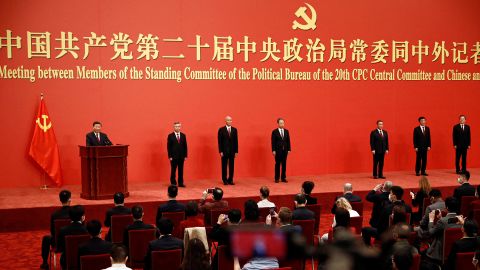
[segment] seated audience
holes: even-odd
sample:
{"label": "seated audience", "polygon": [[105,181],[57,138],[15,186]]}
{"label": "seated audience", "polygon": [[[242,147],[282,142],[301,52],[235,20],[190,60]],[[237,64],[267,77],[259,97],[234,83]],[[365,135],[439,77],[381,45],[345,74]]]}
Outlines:
{"label": "seated audience", "polygon": [[194,201],[189,201],[186,206],[185,212],[186,218],[186,219],[180,222],[180,231],[182,232],[182,236],[186,228],[199,227],[205,227],[204,220],[204,218],[200,217],[198,214],[198,204]]}
{"label": "seated audience", "polygon": [[412,269],[413,261],[413,255],[411,251],[411,248],[407,245],[397,245],[399,246],[394,246],[393,251],[393,255],[391,260],[392,262],[392,269],[395,270],[408,270]]}
{"label": "seated audience", "polygon": [[223,209],[228,208],[228,203],[227,201],[222,199],[223,197],[223,190],[217,187],[212,190],[212,194],[213,200],[212,202],[208,202],[207,199],[209,194],[208,190],[205,190],[202,195],[202,197],[199,203],[199,212],[204,213],[208,212],[209,210],[216,209]]}
{"label": "seated audience", "polygon": [[257,203],[259,208],[275,208],[275,204],[273,202],[269,201],[270,190],[269,189],[267,186],[262,186],[260,189],[260,195],[261,201],[260,201]]}
{"label": "seated audience", "polygon": [[188,243],[186,249],[185,255],[180,269],[183,270],[210,270],[211,268],[209,255],[206,250],[205,245],[202,241],[196,238],[192,238]]}
{"label": "seated audience", "polygon": [[448,256],[448,258],[445,269],[455,270],[456,256],[459,253],[471,252],[475,252],[478,248],[478,238],[477,240],[478,225],[475,220],[468,220],[470,219],[464,220],[463,216],[459,216],[458,219],[460,224],[462,224],[462,230],[463,236],[460,240],[455,241]]}
{"label": "seated audience", "polygon": [[159,220],[162,218],[162,213],[165,212],[181,212],[185,211],[185,205],[177,201],[176,198],[178,194],[178,187],[175,185],[170,185],[168,188],[168,202],[159,206],[157,210],[156,220],[157,228]]}
{"label": "seated audience", "polygon": [[[211,232],[209,236],[213,241],[218,242],[218,246],[225,245],[229,245],[229,229],[233,226],[238,226],[241,222],[241,211],[238,209],[231,209],[228,213],[228,215],[221,214],[218,218],[217,222],[213,227]],[[212,270],[218,270],[218,253],[215,253],[214,257],[212,260]],[[226,226],[222,225],[226,224]]]}
{"label": "seated audience", "polygon": [[416,207],[418,207],[418,211],[412,214],[411,218],[412,222],[419,222],[422,218],[423,207],[424,199],[428,197],[431,190],[431,187],[429,182],[426,176],[422,176],[419,180],[419,189],[417,193],[410,191],[410,195],[412,200],[412,205]]}
{"label": "seated audience", "polygon": [[459,204],[459,209],[461,209],[461,201],[462,197],[467,196],[475,196],[475,188],[469,182],[470,177],[470,173],[467,171],[459,175],[457,181],[461,185],[454,190],[453,198],[454,196],[457,200]]}
{"label": "seated audience", "polygon": [[[360,216],[358,212],[352,209],[352,207],[347,199],[343,197],[340,197],[335,203],[337,209],[341,208],[347,210],[349,213],[349,217],[358,217]],[[335,215],[333,220],[332,227],[332,228],[336,227],[336,222]]]}
{"label": "seated audience", "polygon": [[80,257],[82,256],[89,255],[110,254],[112,249],[112,243],[101,239],[101,232],[102,226],[100,221],[96,220],[91,220],[87,222],[87,230],[91,238],[85,243],[79,245],[78,252],[78,256],[79,258],[78,261],[80,265]]}
{"label": "seated audience", "polygon": [[153,251],[181,249],[183,255],[184,242],[180,239],[176,238],[172,236],[173,229],[174,227],[173,223],[170,219],[166,218],[161,218],[159,222],[160,237],[156,240],[151,241],[148,246],[147,253],[145,260],[144,269],[151,269],[151,257]]}
{"label": "seated audience", "polygon": [[112,265],[111,267],[104,269],[105,270],[133,270],[125,265],[128,259],[127,252],[125,247],[121,245],[114,245],[110,254],[110,257]]}
{"label": "seated audience", "polygon": [[[323,234],[321,238],[321,242],[326,243],[328,240],[330,232],[334,235],[337,228],[350,228],[350,217],[351,217],[350,213],[347,209],[342,207],[338,207],[335,214],[334,219],[334,225],[332,225],[332,230],[331,230],[327,233]],[[345,198],[341,198],[338,200],[342,199],[346,201],[346,199]],[[358,217],[358,212],[357,215]]]}
{"label": "seated audience", "polygon": [[344,186],[344,191],[343,195],[339,196],[336,197],[333,205],[331,211],[332,214],[335,214],[337,206],[336,203],[338,199],[343,197],[344,198],[349,202],[360,202],[363,200],[357,195],[353,194],[353,187],[351,183],[346,183]]}
{"label": "seated audience", "polygon": [[312,192],[315,185],[314,182],[310,181],[305,181],[302,185],[301,193],[304,194],[307,201],[307,205],[317,204],[317,198],[311,196],[311,192]]}
{"label": "seated audience", "polygon": [[260,213],[259,212],[259,208],[256,202],[252,200],[247,200],[244,204],[244,214],[245,218],[243,223],[258,223],[259,221],[259,217]]}
{"label": "seated audience", "polygon": [[425,213],[421,221],[420,222],[420,227],[426,230],[428,226],[429,217],[429,213],[436,210],[444,211],[446,208],[444,200],[443,202],[441,191],[438,189],[433,189],[429,192],[430,202],[432,203],[425,208]]}
{"label": "seated audience", "polygon": [[59,233],[57,247],[57,251],[61,253],[60,263],[62,267],[62,269],[66,269],[66,256],[65,252],[66,250],[65,241],[65,237],[71,235],[84,235],[88,233],[88,232],[83,223],[85,220],[85,211],[82,205],[74,205],[69,210],[69,217],[71,221],[71,224],[65,227],[61,228]]}
{"label": "seated audience", "polygon": [[[132,214],[130,208],[124,206],[124,201],[125,197],[123,193],[119,192],[118,192],[114,194],[114,207],[107,210],[105,217],[104,225],[107,227],[111,227],[111,217],[115,215],[128,215]],[[111,231],[110,229],[105,237],[107,241],[111,241]]]}
{"label": "seated audience", "polygon": [[129,248],[129,232],[133,230],[137,230],[154,229],[156,230],[156,237],[158,238],[160,235],[158,228],[151,224],[147,224],[143,222],[144,213],[143,211],[143,207],[140,205],[135,205],[131,210],[132,212],[133,222],[134,223],[127,226],[124,231],[123,241],[123,245],[127,248],[127,252]]}
{"label": "seated audience", "polygon": [[389,203],[389,198],[390,190],[393,185],[391,181],[385,181],[385,183],[375,186],[373,190],[368,193],[366,197],[366,200],[373,203],[373,206],[370,221],[370,227],[377,228],[380,221],[380,216],[384,209],[384,205]]}
{"label": "seated audience", "polygon": [[315,220],[315,213],[312,211],[306,208],[307,201],[306,196],[305,194],[297,194],[295,197],[295,209],[292,214],[292,219],[295,220]]}
{"label": "seated audience", "polygon": [[69,212],[71,200],[71,192],[67,190],[62,190],[59,194],[59,199],[62,206],[56,210],[51,214],[50,221],[50,235],[43,236],[42,243],[41,253],[42,259],[42,263],[40,267],[42,269],[49,269],[48,260],[49,255],[50,247],[56,247],[55,240],[55,220],[60,219],[69,219]]}

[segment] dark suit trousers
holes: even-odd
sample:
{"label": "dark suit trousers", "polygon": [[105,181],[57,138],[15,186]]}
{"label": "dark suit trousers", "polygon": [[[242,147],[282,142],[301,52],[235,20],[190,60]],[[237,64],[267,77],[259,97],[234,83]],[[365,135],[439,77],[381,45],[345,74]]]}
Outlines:
{"label": "dark suit trousers", "polygon": [[278,181],[280,176],[280,167],[282,168],[281,173],[281,179],[284,180],[286,179],[286,169],[288,152],[286,151],[276,151],[275,158],[275,180]]}
{"label": "dark suit trousers", "polygon": [[418,175],[419,172],[424,173],[425,173],[426,169],[427,160],[427,156],[428,150],[425,148],[418,148],[418,150],[416,153],[416,160],[415,171]]}
{"label": "dark suit trousers", "polygon": [[456,171],[460,171],[460,166],[459,161],[460,163],[460,157],[462,160],[462,167],[461,171],[466,171],[467,169],[466,164],[467,152],[468,148],[461,148],[457,147],[456,150],[456,156],[455,161]]}
{"label": "dark suit trousers", "polygon": [[47,263],[50,250],[50,247],[52,243],[52,239],[51,235],[45,235],[42,240],[41,253],[43,263]]}
{"label": "dark suit trousers", "polygon": [[184,159],[173,159],[170,161],[171,167],[171,171],[170,180],[172,185],[176,185],[177,184],[176,179],[176,172],[178,167],[178,183],[179,185],[183,185],[183,175]]}
{"label": "dark suit trousers", "polygon": [[[222,175],[222,181],[225,183],[231,183],[233,182],[234,168],[234,161],[235,157],[233,153],[233,155],[225,155],[225,153],[223,157],[221,157]],[[228,179],[227,176],[227,163],[228,165]]]}
{"label": "dark suit trousers", "polygon": [[373,176],[377,176],[382,177],[383,175],[383,170],[385,153],[380,153],[376,152],[373,156]]}

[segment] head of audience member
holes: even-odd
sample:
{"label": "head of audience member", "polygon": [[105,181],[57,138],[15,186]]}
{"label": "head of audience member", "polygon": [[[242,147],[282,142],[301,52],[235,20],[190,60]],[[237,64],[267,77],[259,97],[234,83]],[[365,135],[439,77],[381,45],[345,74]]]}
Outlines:
{"label": "head of audience member", "polygon": [[472,219],[465,219],[462,227],[462,231],[464,235],[464,237],[476,237],[477,235],[478,229],[478,225],[476,221]]}
{"label": "head of audience member", "polygon": [[430,201],[432,204],[442,199],[442,195],[440,190],[438,189],[433,189],[429,192],[428,196],[429,194]]}
{"label": "head of audience member", "polygon": [[190,201],[186,204],[185,213],[186,217],[198,216],[198,204],[194,201]]}
{"label": "head of audience member", "polygon": [[263,200],[268,199],[270,194],[270,191],[268,187],[266,186],[262,186],[260,189],[260,198]]}
{"label": "head of audience member", "polygon": [[89,234],[92,238],[96,237],[100,238],[101,237],[102,225],[100,221],[93,219],[95,220],[92,220],[88,221],[86,227]]}
{"label": "head of audience member", "polygon": [[411,247],[410,245],[396,245],[398,246],[394,246],[393,252],[392,263],[392,269],[397,270],[410,270],[413,263],[413,256],[412,252]]}
{"label": "head of audience member", "polygon": [[171,219],[167,218],[161,218],[158,223],[158,228],[160,232],[161,235],[169,235],[173,232],[174,226],[174,225]]}
{"label": "head of audience member", "polygon": [[305,194],[300,193],[295,196],[295,207],[298,208],[305,207],[307,202]]}
{"label": "head of audience member", "polygon": [[342,208],[348,210],[346,211],[352,210],[352,207],[350,203],[346,198],[342,197],[341,197],[337,199],[335,203],[337,207],[338,208]]}
{"label": "head of audience member", "polygon": [[458,213],[459,211],[459,204],[458,200],[454,197],[447,197],[445,200],[445,205],[449,213]]}
{"label": "head of audience member", "polygon": [[205,245],[199,238],[193,238],[189,240],[186,246],[185,255],[182,262],[181,269],[184,270],[199,270],[210,269],[210,258],[205,247]]}
{"label": "head of audience member", "polygon": [[169,200],[175,200],[178,194],[178,187],[175,185],[170,185],[168,188],[168,196]]}
{"label": "head of audience member", "polygon": [[228,215],[228,225],[236,225],[240,224],[241,220],[241,215],[242,215],[240,210],[238,209],[232,209],[228,212],[227,217]]}
{"label": "head of audience member", "polygon": [[131,210],[134,221],[142,221],[144,215],[143,208],[141,205],[134,205]]}
{"label": "head of audience member", "polygon": [[470,174],[469,171],[466,171],[464,172],[458,176],[458,180],[457,178],[458,183],[462,185],[463,184],[468,183],[470,178]]}
{"label": "head of audience member", "polygon": [[281,226],[290,225],[292,222],[292,211],[287,207],[282,207],[279,209],[277,223]]}
{"label": "head of audience member", "polygon": [[84,222],[85,218],[85,211],[83,206],[79,205],[75,205],[75,206],[70,207],[69,212],[69,216],[72,222],[80,222],[80,223]]}
{"label": "head of audience member", "polygon": [[223,197],[223,193],[224,194],[222,189],[218,187],[216,187],[215,189],[214,187],[213,193],[212,195],[214,200],[217,201],[221,201]]}
{"label": "head of audience member", "polygon": [[394,184],[390,181],[385,181],[383,185],[382,190],[384,192],[390,192],[391,189],[393,185]]}
{"label": "head of audience member", "polygon": [[98,133],[102,132],[101,131],[102,125],[102,123],[98,121],[94,121],[92,125],[93,129],[93,132]]}
{"label": "head of audience member", "polygon": [[344,192],[344,194],[351,193],[353,193],[353,187],[351,183],[345,183],[343,188]]}
{"label": "head of audience member", "polygon": [[59,199],[63,207],[64,206],[69,206],[71,202],[71,192],[68,190],[61,190],[59,194]]}
{"label": "head of audience member", "polygon": [[406,208],[402,205],[395,205],[392,210],[392,225],[395,225],[401,223],[406,223],[407,219],[407,213]]}
{"label": "head of audience member", "polygon": [[421,176],[419,180],[419,187],[421,191],[425,192],[425,194],[429,194],[429,193],[431,190],[431,186],[429,182],[427,177],[425,176]]}
{"label": "head of audience member", "polygon": [[126,263],[128,259],[127,252],[125,246],[121,245],[114,245],[112,248],[110,255],[110,257],[112,265],[115,264],[126,264]]}
{"label": "head of audience member", "polygon": [[401,201],[404,193],[403,187],[402,189],[400,186],[392,186],[390,190],[389,199],[392,202]]}
{"label": "head of audience member", "polygon": [[343,208],[337,208],[335,212],[335,215],[336,227],[346,227],[344,228],[350,227],[350,214],[348,210]]}
{"label": "head of audience member", "polygon": [[124,205],[124,201],[125,197],[123,193],[122,192],[119,192],[115,193],[113,197],[115,206],[120,206]]}
{"label": "head of audience member", "polygon": [[244,209],[245,221],[256,222],[259,220],[259,210],[258,206],[256,202],[252,200],[247,200],[244,204]]}
{"label": "head of audience member", "polygon": [[311,195],[312,190],[313,190],[315,185],[313,181],[305,181],[304,183],[303,181],[301,192],[302,193],[306,195]]}
{"label": "head of audience member", "polygon": [[393,230],[393,239],[396,241],[409,241],[407,240],[411,237],[410,236],[411,229],[409,225],[403,222],[404,223],[400,222],[395,225],[394,226],[392,232]]}

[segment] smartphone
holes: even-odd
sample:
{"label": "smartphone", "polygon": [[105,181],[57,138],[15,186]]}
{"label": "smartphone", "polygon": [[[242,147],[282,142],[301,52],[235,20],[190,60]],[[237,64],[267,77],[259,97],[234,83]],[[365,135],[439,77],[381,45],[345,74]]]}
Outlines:
{"label": "smartphone", "polygon": [[459,222],[458,218],[456,217],[452,218],[449,218],[448,220],[448,224],[454,224]]}
{"label": "smartphone", "polygon": [[215,188],[208,188],[207,191],[207,193],[212,194],[214,192]]}
{"label": "smartphone", "polygon": [[273,208],[270,208],[269,213],[272,217],[273,216],[275,215],[275,208],[271,207]]}

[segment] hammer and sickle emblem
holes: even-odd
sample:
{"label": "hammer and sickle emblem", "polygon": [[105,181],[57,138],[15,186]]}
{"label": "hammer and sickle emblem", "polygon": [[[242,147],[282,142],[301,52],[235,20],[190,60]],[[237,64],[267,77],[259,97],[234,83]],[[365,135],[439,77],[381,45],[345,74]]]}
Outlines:
{"label": "hammer and sickle emblem", "polygon": [[37,118],[36,122],[40,128],[41,129],[45,132],[46,132],[51,128],[52,124],[50,121],[47,125],[47,122],[48,116],[46,115],[42,115],[41,118],[43,119],[43,123],[41,123],[40,118]]}
{"label": "hammer and sickle emblem", "polygon": [[305,4],[309,9],[311,13],[311,17],[308,16],[306,12],[307,10],[306,6],[302,6],[295,11],[295,16],[304,20],[305,24],[298,23],[295,19],[293,22],[292,29],[297,30],[295,29],[307,30],[312,29],[312,30],[316,29],[316,25],[317,15],[315,10],[310,4],[306,3]]}

